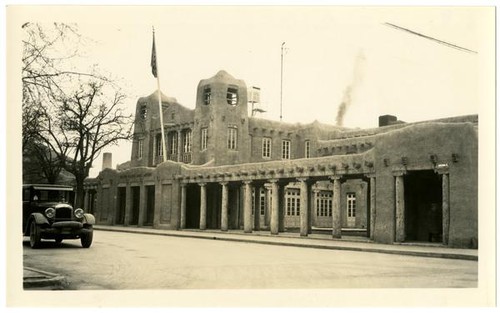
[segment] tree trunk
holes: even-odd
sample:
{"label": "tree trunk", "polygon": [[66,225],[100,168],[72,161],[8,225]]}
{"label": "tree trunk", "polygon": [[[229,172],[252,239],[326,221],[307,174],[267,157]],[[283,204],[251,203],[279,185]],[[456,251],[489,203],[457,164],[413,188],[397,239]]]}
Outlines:
{"label": "tree trunk", "polygon": [[75,208],[84,208],[84,181],[85,177],[80,176],[76,176],[76,187],[75,192],[76,190],[75,204]]}

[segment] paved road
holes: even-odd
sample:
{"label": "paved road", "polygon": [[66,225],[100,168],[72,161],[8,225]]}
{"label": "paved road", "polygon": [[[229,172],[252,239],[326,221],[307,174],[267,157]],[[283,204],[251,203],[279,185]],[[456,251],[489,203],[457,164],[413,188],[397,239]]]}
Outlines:
{"label": "paved road", "polygon": [[45,242],[42,249],[31,250],[26,237],[24,243],[24,265],[66,276],[69,283],[68,289],[162,289],[225,288],[327,288],[434,287],[477,287],[478,262],[473,261],[442,259],[383,254],[277,246],[199,239],[99,231],[95,231],[93,246],[89,249],[82,249],[78,240],[68,240],[58,245],[50,241]]}

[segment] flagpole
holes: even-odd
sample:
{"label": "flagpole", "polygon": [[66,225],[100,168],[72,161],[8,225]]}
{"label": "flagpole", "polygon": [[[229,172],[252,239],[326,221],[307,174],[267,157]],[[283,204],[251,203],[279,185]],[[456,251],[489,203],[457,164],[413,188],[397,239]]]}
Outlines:
{"label": "flagpole", "polygon": [[164,127],[163,118],[162,103],[161,99],[160,78],[157,59],[156,57],[155,36],[154,26],[153,28],[153,51],[154,57],[155,67],[157,82],[158,103],[159,109],[160,123],[162,142],[163,162],[166,162],[167,158],[165,139]]}

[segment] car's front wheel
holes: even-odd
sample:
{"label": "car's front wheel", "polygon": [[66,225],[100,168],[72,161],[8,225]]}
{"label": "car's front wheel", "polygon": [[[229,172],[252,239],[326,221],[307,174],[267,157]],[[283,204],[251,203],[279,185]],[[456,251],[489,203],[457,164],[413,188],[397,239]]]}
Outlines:
{"label": "car's front wheel", "polygon": [[35,249],[40,247],[41,245],[41,233],[40,226],[39,226],[33,221],[30,226],[30,246]]}
{"label": "car's front wheel", "polygon": [[90,231],[90,232],[82,234],[81,237],[81,244],[83,248],[88,248],[91,246],[93,238],[93,231]]}

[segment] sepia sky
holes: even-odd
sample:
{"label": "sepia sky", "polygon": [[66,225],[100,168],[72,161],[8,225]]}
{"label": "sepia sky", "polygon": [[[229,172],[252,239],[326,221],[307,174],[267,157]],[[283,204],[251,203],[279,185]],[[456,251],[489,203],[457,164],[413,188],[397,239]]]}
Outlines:
{"label": "sepia sky", "polygon": [[[156,90],[156,80],[151,73],[150,63],[153,25],[156,30],[156,42],[161,88],[164,93],[177,99],[179,103],[194,109],[197,85],[200,80],[211,77],[222,69],[251,86],[260,86],[262,106],[267,112],[260,117],[278,120],[280,115],[280,71],[281,43],[285,42],[283,86],[283,122],[308,123],[315,121],[335,124],[340,104],[349,99],[343,118],[343,127],[377,127],[378,115],[391,114],[407,122],[478,113],[484,69],[481,58],[485,53],[485,21],[492,13],[485,8],[463,7],[376,7],[304,6],[226,7],[218,6],[196,7],[122,7],[59,7],[40,19],[46,23],[63,17],[61,21],[78,23],[81,34],[93,40],[87,43],[84,58],[79,61],[81,68],[94,63],[118,80],[128,97],[125,105],[133,114],[138,97],[149,95]],[[130,142],[108,150],[113,153],[113,165],[130,160]],[[384,23],[390,23],[453,45],[475,51],[470,52],[389,26]],[[94,164],[91,176],[97,175],[102,165],[100,158]]]}

